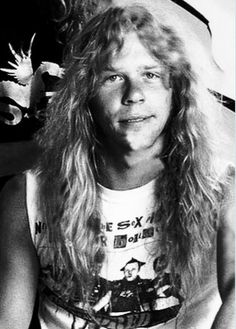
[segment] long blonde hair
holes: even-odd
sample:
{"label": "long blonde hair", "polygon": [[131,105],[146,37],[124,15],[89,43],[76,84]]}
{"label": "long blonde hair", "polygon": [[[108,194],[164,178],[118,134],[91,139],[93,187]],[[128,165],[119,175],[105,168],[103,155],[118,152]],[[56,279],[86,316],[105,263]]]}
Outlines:
{"label": "long blonde hair", "polygon": [[64,64],[65,74],[51,103],[44,128],[39,131],[37,139],[44,151],[37,169],[40,185],[40,193],[42,209],[48,225],[50,243],[56,247],[50,249],[50,253],[41,257],[49,257],[59,284],[59,294],[66,299],[76,300],[78,293],[83,301],[88,301],[93,284],[92,279],[97,276],[104,257],[104,252],[101,240],[100,220],[96,215],[97,191],[97,177],[95,153],[97,142],[94,125],[89,110],[89,103],[95,92],[100,71],[111,55],[110,45],[115,43],[118,50],[122,48],[124,34],[134,30],[141,41],[154,57],[158,59],[169,73],[171,86],[173,90],[171,115],[165,130],[165,143],[161,157],[165,167],[158,181],[156,195],[157,200],[156,219],[161,228],[161,247],[168,260],[174,278],[180,271],[184,288],[190,277],[198,278],[203,251],[211,247],[215,230],[217,226],[217,216],[221,191],[221,184],[214,160],[214,140],[209,123],[216,110],[217,103],[214,97],[202,83],[194,64],[186,54],[184,42],[179,38],[170,24],[156,19],[145,9],[139,6],[130,6],[122,8],[114,7],[96,15],[86,24],[81,32],[75,31],[70,42]]}

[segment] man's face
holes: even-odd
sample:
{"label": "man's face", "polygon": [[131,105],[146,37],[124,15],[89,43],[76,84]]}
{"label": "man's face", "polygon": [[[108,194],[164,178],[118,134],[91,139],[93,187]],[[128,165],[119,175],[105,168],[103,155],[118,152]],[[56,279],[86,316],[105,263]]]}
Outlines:
{"label": "man's face", "polygon": [[91,103],[91,111],[95,122],[103,136],[102,142],[105,147],[114,147],[120,145],[129,151],[139,151],[150,148],[161,139],[163,129],[169,117],[170,113],[171,90],[168,86],[168,83],[164,85],[162,77],[163,73],[163,69],[160,64],[149,52],[140,41],[135,32],[130,32],[124,39],[124,44],[120,52],[116,52],[104,68],[100,75],[99,79],[100,83],[96,94]]}
{"label": "man's face", "polygon": [[131,281],[135,280],[138,274],[139,270],[139,266],[137,262],[132,263],[128,264],[125,267],[124,271],[124,275],[127,281]]}

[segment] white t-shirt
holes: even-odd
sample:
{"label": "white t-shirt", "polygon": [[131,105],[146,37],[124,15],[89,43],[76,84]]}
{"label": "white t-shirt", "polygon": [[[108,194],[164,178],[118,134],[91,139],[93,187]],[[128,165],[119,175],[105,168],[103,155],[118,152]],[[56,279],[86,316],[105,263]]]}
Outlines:
{"label": "white t-shirt", "polygon": [[[106,256],[91,298],[96,315],[95,316],[101,327],[127,329],[142,327],[147,328],[155,326],[159,328],[159,323],[169,322],[164,328],[174,328],[174,319],[178,313],[181,298],[178,291],[171,287],[167,268],[162,277],[157,276],[154,270],[154,264],[158,263],[158,266],[163,266],[164,258],[158,251],[159,227],[154,223],[155,199],[155,179],[144,186],[126,191],[116,191],[108,189],[99,185],[99,198],[97,210],[101,220],[102,230],[104,236],[103,240]],[[81,310],[77,313],[78,316],[72,315],[69,311],[73,311],[73,306],[60,301],[55,295],[49,280],[42,277],[44,297],[40,298],[39,317],[42,329],[62,329],[95,328],[85,311]],[[47,248],[42,237],[46,232],[47,226],[40,214],[37,190],[37,179],[32,173],[27,173],[27,207],[32,238],[38,254],[41,248]],[[50,274],[50,264],[41,264],[44,273]]]}

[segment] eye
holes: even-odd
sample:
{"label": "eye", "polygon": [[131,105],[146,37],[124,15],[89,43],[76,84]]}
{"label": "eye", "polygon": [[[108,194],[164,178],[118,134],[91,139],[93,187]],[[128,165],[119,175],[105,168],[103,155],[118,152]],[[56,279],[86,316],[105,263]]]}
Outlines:
{"label": "eye", "polygon": [[153,79],[159,79],[160,78],[160,74],[151,72],[146,72],[145,75],[148,79],[152,80]]}
{"label": "eye", "polygon": [[122,79],[124,78],[120,75],[115,74],[110,76],[109,76],[105,78],[105,81],[109,82],[113,83],[111,82],[116,82],[124,80]]}

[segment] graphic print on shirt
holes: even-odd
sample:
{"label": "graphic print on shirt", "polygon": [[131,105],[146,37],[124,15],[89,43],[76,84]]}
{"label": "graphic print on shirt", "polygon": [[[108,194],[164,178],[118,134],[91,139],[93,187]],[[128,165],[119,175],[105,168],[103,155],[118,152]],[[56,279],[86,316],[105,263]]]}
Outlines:
{"label": "graphic print on shirt", "polygon": [[[53,277],[51,265],[47,263],[41,273],[41,280],[44,286],[44,294],[55,306],[55,313],[50,305],[50,317],[58,317],[60,308],[71,314],[76,324],[75,328],[87,328],[86,323],[95,321],[99,326],[110,329],[128,329],[140,327],[149,327],[166,322],[176,317],[181,306],[182,300],[180,293],[180,283],[172,285],[165,255],[158,251],[159,229],[158,224],[154,218],[155,211],[153,205],[152,197],[148,196],[141,197],[134,202],[129,198],[123,197],[123,200],[117,200],[116,196],[111,200],[103,199],[97,214],[101,220],[101,238],[106,256],[90,297],[90,304],[94,312],[92,318],[85,309],[81,308],[81,303],[75,304],[68,303],[60,299],[57,294],[61,279]],[[40,242],[40,236],[46,234],[47,230],[43,220],[37,219],[35,223],[35,236]]]}
{"label": "graphic print on shirt", "polygon": [[101,270],[100,276],[94,290],[91,300],[94,310],[106,313],[114,316],[132,312],[141,312],[167,309],[174,306],[179,305],[182,299],[177,288],[172,286],[170,280],[170,276],[168,272],[166,259],[164,255],[158,255],[154,249],[158,238],[158,227],[154,223],[154,213],[147,212],[146,216],[137,216],[132,220],[105,222],[102,219],[104,234],[104,241],[107,258]]}
{"label": "graphic print on shirt", "polygon": [[[145,263],[133,258],[128,261],[121,270],[124,276],[121,280],[107,282],[103,277],[99,279],[95,287],[92,297],[94,299],[93,304],[94,304],[93,309],[96,311],[102,311],[111,315],[119,315],[131,312],[139,312],[160,310],[179,305],[182,299],[179,293],[179,289],[175,288],[171,286],[170,275],[165,271],[163,275],[157,276],[153,279],[142,279],[139,274],[141,266],[145,266]],[[155,262],[159,262],[164,256],[156,258]],[[100,292],[104,292],[102,296]]]}
{"label": "graphic print on shirt", "polygon": [[[102,239],[105,246],[107,256],[90,298],[90,303],[95,313],[95,319],[103,326],[107,328],[116,328],[118,324],[123,323],[122,327],[119,328],[145,327],[165,322],[176,316],[181,306],[182,299],[179,293],[180,285],[176,287],[171,284],[170,276],[166,267],[167,264],[165,255],[157,255],[153,251],[153,245],[158,238],[158,228],[153,225],[153,214],[150,214],[145,221],[145,216],[140,216],[133,220],[128,220],[120,222],[107,222],[102,224],[102,228],[104,235]],[[72,305],[66,305],[52,295],[50,291],[57,291],[56,282],[52,279],[50,266],[46,266],[43,271],[44,281],[48,283],[50,290],[45,290],[46,295],[58,305],[75,314]],[[82,309],[76,308],[77,316],[87,320],[87,314]],[[39,235],[39,229],[36,234]]]}

